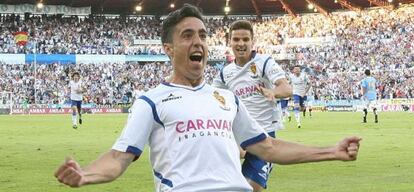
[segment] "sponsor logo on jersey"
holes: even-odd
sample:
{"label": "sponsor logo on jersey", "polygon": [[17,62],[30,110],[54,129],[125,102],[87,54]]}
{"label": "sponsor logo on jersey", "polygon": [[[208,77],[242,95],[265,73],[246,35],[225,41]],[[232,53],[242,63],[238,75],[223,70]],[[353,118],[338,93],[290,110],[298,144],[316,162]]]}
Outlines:
{"label": "sponsor logo on jersey", "polygon": [[183,97],[181,96],[175,96],[174,94],[170,93],[170,94],[167,98],[163,99],[162,98],[162,102],[165,102],[173,100],[180,99]]}
{"label": "sponsor logo on jersey", "polygon": [[235,90],[236,97],[237,96],[241,98],[246,98],[255,95],[261,95],[258,89],[259,85],[261,87],[265,87],[265,84],[262,82],[259,83],[255,85],[251,85],[239,88]]}
{"label": "sponsor logo on jersey", "polygon": [[184,121],[178,121],[175,126],[176,133],[178,134],[178,141],[180,142],[186,140],[193,139],[201,137],[219,137],[223,138],[232,139],[233,138],[232,129],[232,121],[223,119],[191,119]]}
{"label": "sponsor logo on jersey", "polygon": [[213,94],[213,95],[215,98],[220,104],[220,106],[222,109],[227,111],[230,110],[230,107],[226,106],[226,101],[224,97],[220,95],[218,91],[214,91]]}

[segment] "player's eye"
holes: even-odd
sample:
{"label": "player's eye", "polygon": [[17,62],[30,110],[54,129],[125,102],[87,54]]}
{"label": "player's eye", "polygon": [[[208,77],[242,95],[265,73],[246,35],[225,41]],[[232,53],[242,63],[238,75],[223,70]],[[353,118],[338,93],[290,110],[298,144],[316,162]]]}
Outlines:
{"label": "player's eye", "polygon": [[192,33],[185,33],[181,36],[185,39],[191,39],[192,37]]}

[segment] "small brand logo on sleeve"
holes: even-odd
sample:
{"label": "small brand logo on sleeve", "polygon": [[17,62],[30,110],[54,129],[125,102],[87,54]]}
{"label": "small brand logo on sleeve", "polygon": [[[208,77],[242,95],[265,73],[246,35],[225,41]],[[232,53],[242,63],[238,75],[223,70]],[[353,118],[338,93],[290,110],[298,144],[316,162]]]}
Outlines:
{"label": "small brand logo on sleeve", "polygon": [[183,97],[181,96],[175,96],[174,94],[170,93],[170,95],[164,99],[162,99],[162,102],[165,102],[173,100],[180,99]]}

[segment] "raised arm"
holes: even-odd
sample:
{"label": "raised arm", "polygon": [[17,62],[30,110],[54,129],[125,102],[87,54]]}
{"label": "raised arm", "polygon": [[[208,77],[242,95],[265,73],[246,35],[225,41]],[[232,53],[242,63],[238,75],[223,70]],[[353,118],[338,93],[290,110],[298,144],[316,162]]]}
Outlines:
{"label": "raised arm", "polygon": [[255,144],[251,145],[246,148],[247,151],[258,156],[262,159],[266,161],[281,164],[294,164],[310,162],[315,162],[333,160],[352,161],[357,159],[358,152],[359,148],[359,143],[361,138],[353,136],[345,138],[336,145],[334,146],[324,148],[320,147],[312,147],[304,145],[281,140],[279,139],[274,139],[269,137],[262,141]]}
{"label": "raised arm", "polygon": [[126,169],[134,159],[136,156],[131,153],[122,152],[114,150],[110,150],[112,151],[107,152],[102,155],[88,166],[83,168],[72,158],[67,158],[63,164],[59,167],[55,173],[55,177],[59,180],[58,181],[71,187],[78,187],[89,184],[96,184],[101,183],[110,182],[114,180],[120,176]]}

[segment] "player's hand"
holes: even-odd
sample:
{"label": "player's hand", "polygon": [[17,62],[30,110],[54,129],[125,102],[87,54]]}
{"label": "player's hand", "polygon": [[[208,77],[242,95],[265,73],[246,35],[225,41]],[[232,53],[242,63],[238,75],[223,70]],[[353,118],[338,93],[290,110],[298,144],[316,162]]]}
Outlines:
{"label": "player's hand", "polygon": [[77,162],[73,159],[68,157],[65,161],[58,169],[54,174],[58,181],[71,187],[79,187],[85,184],[86,183],[83,170],[82,170]]}
{"label": "player's hand", "polygon": [[275,101],[275,98],[273,90],[265,88],[261,86],[257,86],[258,91],[268,100],[271,101]]}
{"label": "player's hand", "polygon": [[347,161],[353,161],[357,159],[357,157],[360,145],[361,138],[354,136],[353,137],[349,137],[345,138],[337,144],[335,154],[338,160]]}

